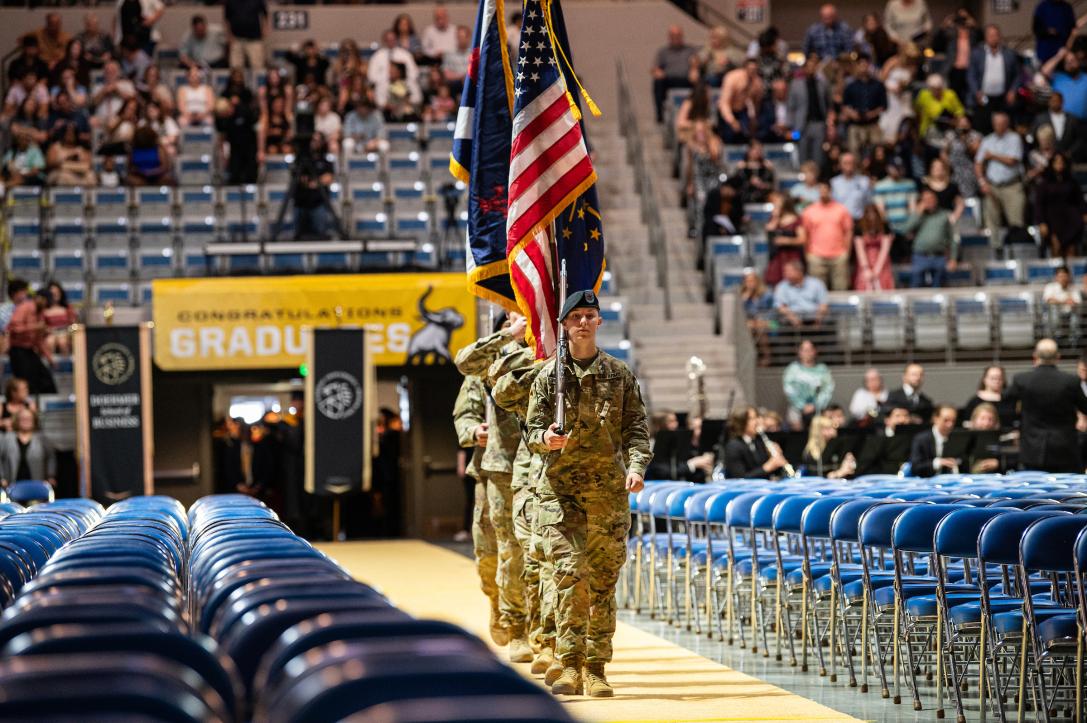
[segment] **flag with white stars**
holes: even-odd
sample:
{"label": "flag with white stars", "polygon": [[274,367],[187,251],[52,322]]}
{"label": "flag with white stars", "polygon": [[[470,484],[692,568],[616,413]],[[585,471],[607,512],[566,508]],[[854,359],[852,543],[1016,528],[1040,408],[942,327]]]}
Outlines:
{"label": "flag with white stars", "polygon": [[451,174],[466,185],[468,217],[466,244],[466,270],[469,290],[475,295],[511,310],[518,308],[509,273],[507,258],[506,222],[512,131],[513,81],[504,21],[504,4],[502,0],[482,0],[479,5],[472,51],[455,128],[450,164]]}
{"label": "flag with white stars", "polygon": [[[569,67],[569,46],[558,0],[525,0],[518,60],[514,69],[514,107],[507,232],[510,277],[521,310],[525,313],[538,358],[549,356],[555,349],[557,312],[561,301],[556,294],[556,258],[566,258],[569,290],[598,289],[603,270],[603,239],[594,187],[596,175],[584,138],[578,106],[568,87],[573,74]],[[556,238],[552,238],[551,225],[554,220]],[[591,263],[598,269],[592,279]]]}

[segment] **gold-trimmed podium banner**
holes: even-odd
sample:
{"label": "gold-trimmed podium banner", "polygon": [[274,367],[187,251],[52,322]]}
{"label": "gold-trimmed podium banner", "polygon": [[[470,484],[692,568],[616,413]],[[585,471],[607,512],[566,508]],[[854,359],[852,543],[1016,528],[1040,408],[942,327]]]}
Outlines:
{"label": "gold-trimmed podium banner", "polygon": [[367,342],[374,364],[382,366],[449,364],[458,350],[475,339],[476,300],[465,290],[463,273],[422,273],[228,278],[170,279],[153,281],[154,359],[159,368],[169,371],[294,368],[307,361],[312,327],[361,326],[367,329]]}

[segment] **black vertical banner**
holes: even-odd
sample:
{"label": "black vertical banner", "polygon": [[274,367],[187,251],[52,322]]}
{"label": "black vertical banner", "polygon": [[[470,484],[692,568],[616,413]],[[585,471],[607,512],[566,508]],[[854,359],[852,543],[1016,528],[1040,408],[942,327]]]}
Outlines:
{"label": "black vertical banner", "polygon": [[107,503],[132,496],[152,493],[152,439],[149,330],[146,325],[131,326],[80,327],[75,334],[75,364],[81,495]]}
{"label": "black vertical banner", "polygon": [[306,383],[306,410],[305,414],[306,470],[305,489],[312,494],[331,496],[366,490],[370,488],[370,453],[373,398],[372,368],[366,343],[366,331],[360,328],[312,329]]}

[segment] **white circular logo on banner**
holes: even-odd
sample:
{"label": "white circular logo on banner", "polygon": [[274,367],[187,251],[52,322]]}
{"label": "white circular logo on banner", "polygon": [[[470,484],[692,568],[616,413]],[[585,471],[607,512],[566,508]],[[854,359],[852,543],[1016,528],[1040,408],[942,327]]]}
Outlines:
{"label": "white circular logo on banner", "polygon": [[333,371],[321,378],[317,384],[315,390],[316,399],[315,404],[318,411],[324,416],[335,421],[346,419],[354,414],[362,404],[362,389],[357,379],[350,374],[340,371]]}
{"label": "white circular logo on banner", "polygon": [[135,361],[131,352],[126,346],[116,343],[108,343],[101,346],[92,357],[91,364],[95,377],[104,384],[113,386],[121,384],[128,380],[133,374],[135,367]]}

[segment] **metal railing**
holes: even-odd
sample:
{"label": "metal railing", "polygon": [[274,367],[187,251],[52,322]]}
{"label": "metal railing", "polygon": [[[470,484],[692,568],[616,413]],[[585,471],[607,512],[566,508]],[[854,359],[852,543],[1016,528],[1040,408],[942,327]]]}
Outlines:
{"label": "metal railing", "polygon": [[672,320],[672,307],[668,281],[668,259],[667,244],[658,201],[646,160],[642,138],[623,61],[618,60],[616,64],[617,72],[620,131],[626,144],[627,160],[633,171],[635,189],[639,196],[641,219],[647,228],[650,251],[655,256],[657,285],[662,290],[664,319]]}

